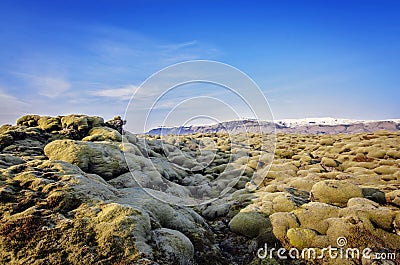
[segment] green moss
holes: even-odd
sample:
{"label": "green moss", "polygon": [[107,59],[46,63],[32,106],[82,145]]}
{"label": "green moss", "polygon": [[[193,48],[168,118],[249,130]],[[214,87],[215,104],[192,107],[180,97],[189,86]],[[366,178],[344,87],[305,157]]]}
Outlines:
{"label": "green moss", "polygon": [[339,216],[339,208],[328,204],[322,203],[313,202],[306,204],[302,205],[301,208],[297,209],[293,212],[297,218],[300,223],[301,227],[311,229],[317,231],[321,234],[325,234],[328,228],[328,224],[326,220],[330,218]]}
{"label": "green moss", "polygon": [[15,250],[20,248],[36,236],[35,235],[41,231],[41,227],[47,223],[40,216],[32,215],[27,215],[29,216],[22,217],[15,220],[11,220],[2,225],[0,229],[0,236],[3,238],[6,249],[11,250]]}
{"label": "green moss", "polygon": [[267,229],[271,229],[271,224],[269,219],[265,217],[261,214],[256,212],[240,212],[230,221],[229,226],[232,231],[236,233],[244,235],[251,238],[257,237],[260,233]]}
{"label": "green moss", "polygon": [[400,169],[395,167],[387,166],[380,166],[376,168],[375,167],[374,172],[381,175],[390,175],[395,173],[399,171],[400,171]]}
{"label": "green moss", "polygon": [[121,142],[122,138],[121,134],[117,131],[113,129],[106,127],[93,127],[89,132],[89,136],[86,137],[81,140],[86,141],[108,141]]}
{"label": "green moss", "polygon": [[303,228],[290,228],[287,232],[287,236],[291,245],[296,248],[301,249],[311,247],[317,247],[312,244],[317,235],[317,234],[314,230]]}
{"label": "green moss", "polygon": [[289,151],[291,150],[281,149],[276,149],[275,151],[275,155],[280,158],[285,158],[289,159],[296,154],[293,153],[295,152]]}
{"label": "green moss", "polygon": [[346,206],[348,200],[355,197],[363,197],[362,189],[354,184],[343,181],[337,180],[327,180],[325,181],[321,181],[315,184],[314,185],[311,191],[311,201],[322,202],[335,205],[340,207]]}
{"label": "green moss", "polygon": [[40,119],[38,121],[38,127],[43,130],[50,132],[55,131],[57,131],[61,129],[61,120],[59,117],[55,117],[43,116],[45,117],[40,117]]}
{"label": "green moss", "polygon": [[38,121],[40,118],[40,116],[38,115],[27,115],[20,117],[17,121],[17,125],[25,126],[30,127],[34,127],[38,125]]}
{"label": "green moss", "polygon": [[106,179],[110,179],[114,176],[119,175],[128,171],[124,156],[118,146],[110,143],[96,143],[67,140],[58,140],[52,142],[45,146],[44,151],[47,157],[48,157],[52,160],[61,160],[76,165],[84,171],[90,173],[94,173],[99,175]]}

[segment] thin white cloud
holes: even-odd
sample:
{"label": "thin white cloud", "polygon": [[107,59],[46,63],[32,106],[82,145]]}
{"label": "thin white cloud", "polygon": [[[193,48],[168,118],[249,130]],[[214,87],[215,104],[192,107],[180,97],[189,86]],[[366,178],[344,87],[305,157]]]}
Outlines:
{"label": "thin white cloud", "polygon": [[[220,52],[212,45],[200,41],[188,39],[187,41],[177,42],[166,42],[154,39],[136,32],[116,27],[111,27],[102,25],[99,27],[88,27],[88,35],[96,36],[87,42],[87,49],[90,49],[91,53],[96,54],[96,58],[101,61],[101,68],[107,67],[107,74],[111,72],[118,75],[125,74],[131,75],[136,74],[140,75],[144,73],[150,74],[154,71],[158,70],[173,63],[189,60],[204,58],[216,58]],[[96,73],[100,69],[96,67]]]}
{"label": "thin white cloud", "polygon": [[196,40],[194,40],[192,41],[184,42],[180,43],[164,45],[159,45],[160,48],[167,49],[173,51],[174,51],[190,47],[192,47],[198,44]]}
{"label": "thin white cloud", "polygon": [[134,85],[128,85],[123,87],[117,88],[99,90],[91,91],[90,94],[94,96],[111,98],[123,100],[129,100],[133,95],[135,101],[141,101],[145,100],[149,98],[152,100],[157,96],[161,95],[163,91],[163,87],[155,86],[150,89],[144,89],[143,87],[139,87]]}
{"label": "thin white cloud", "polygon": [[27,87],[31,87],[36,90],[39,95],[44,96],[50,98],[55,98],[62,95],[66,92],[71,88],[71,84],[63,77],[55,74],[34,74],[19,72],[10,72],[13,74],[22,77],[27,83]]}
{"label": "thin white cloud", "polygon": [[65,92],[70,89],[71,86],[69,82],[68,82],[64,79],[60,77],[44,76],[36,76],[32,78],[32,81],[37,88],[38,86],[38,93],[46,97],[53,98],[57,97],[61,95]]}
{"label": "thin white cloud", "polygon": [[4,110],[5,105],[6,106],[10,106],[14,104],[21,105],[25,104],[25,103],[19,100],[15,97],[0,90],[0,103],[1,110]]}
{"label": "thin white cloud", "polygon": [[17,98],[0,90],[0,120],[1,124],[6,123],[14,123],[17,118],[26,112],[27,109],[29,109],[29,104],[17,99]]}
{"label": "thin white cloud", "polygon": [[120,88],[108,89],[93,91],[91,94],[95,96],[105,97],[114,98],[119,98],[123,100],[127,100],[131,98],[133,94],[137,89],[137,87],[133,85],[128,85],[128,86]]}

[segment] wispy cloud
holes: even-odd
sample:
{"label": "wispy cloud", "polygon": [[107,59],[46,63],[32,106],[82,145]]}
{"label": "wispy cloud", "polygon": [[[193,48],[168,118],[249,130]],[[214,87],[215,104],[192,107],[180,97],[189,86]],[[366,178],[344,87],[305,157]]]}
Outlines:
{"label": "wispy cloud", "polygon": [[37,76],[32,78],[32,83],[33,81],[34,85],[38,87],[38,93],[46,97],[53,98],[57,97],[61,95],[65,92],[70,89],[71,86],[69,82],[68,82],[64,79],[60,77],[44,76]]}
{"label": "wispy cloud", "polygon": [[13,96],[5,92],[0,89],[0,120],[3,122],[12,123],[21,115],[25,113],[28,109],[29,105]]}
{"label": "wispy cloud", "polygon": [[157,64],[157,67],[165,67],[165,64],[175,63],[184,60],[196,59],[202,56],[213,57],[210,51],[217,52],[216,48],[196,40],[189,40],[182,42],[167,42],[154,39],[136,32],[121,28],[106,26],[100,26],[98,27],[92,26],[87,28],[88,34],[95,36],[87,42],[87,48],[99,58],[103,63],[110,64],[115,64],[121,67],[135,68],[140,64],[143,71],[143,66],[147,66]]}
{"label": "wispy cloud", "polygon": [[95,96],[105,97],[114,98],[118,98],[122,100],[127,100],[131,98],[134,93],[137,89],[137,87],[133,85],[127,85],[129,86],[118,88],[112,89],[108,89],[92,91],[91,94]]}
{"label": "wispy cloud", "polygon": [[174,51],[183,49],[195,46],[195,45],[199,43],[196,40],[185,42],[180,43],[164,45],[159,45],[160,48],[169,50]]}
{"label": "wispy cloud", "polygon": [[37,91],[37,94],[50,98],[55,98],[61,95],[66,92],[71,88],[71,84],[67,80],[67,79],[63,77],[58,74],[33,74],[21,72],[9,72],[12,74],[21,77],[26,83],[26,87],[31,87],[32,89]]}
{"label": "wispy cloud", "polygon": [[4,106],[15,104],[20,105],[24,105],[25,103],[19,100],[15,97],[9,94],[8,94],[0,89],[0,103],[1,101],[0,108],[1,106],[4,110]]}

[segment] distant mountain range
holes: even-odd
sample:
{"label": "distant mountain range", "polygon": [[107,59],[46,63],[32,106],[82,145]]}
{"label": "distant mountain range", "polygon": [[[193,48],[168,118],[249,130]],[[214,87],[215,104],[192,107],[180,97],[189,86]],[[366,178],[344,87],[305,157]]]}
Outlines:
{"label": "distant mountain range", "polygon": [[382,120],[359,120],[339,119],[327,117],[327,118],[285,119],[272,121],[259,121],[252,119],[229,121],[211,125],[202,125],[171,127],[161,127],[150,130],[147,134],[153,135],[206,133],[224,132],[237,133],[248,131],[246,132],[271,132],[275,129],[277,133],[319,134],[338,134],[342,133],[349,134],[354,133],[371,132],[379,130],[400,131],[400,119]]}

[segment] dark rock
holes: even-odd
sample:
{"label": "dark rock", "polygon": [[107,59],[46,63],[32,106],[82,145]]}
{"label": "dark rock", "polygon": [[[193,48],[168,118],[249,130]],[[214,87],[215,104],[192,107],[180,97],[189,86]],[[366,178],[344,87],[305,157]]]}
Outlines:
{"label": "dark rock", "polygon": [[0,150],[1,150],[7,146],[11,144],[12,144],[13,140],[13,137],[9,135],[0,135]]}
{"label": "dark rock", "polygon": [[121,117],[119,116],[117,116],[110,120],[105,123],[106,126],[116,130],[121,134],[123,133],[123,125],[127,124],[126,123],[126,121],[121,119]]}
{"label": "dark rock", "polygon": [[377,189],[371,188],[362,188],[362,192],[364,197],[380,204],[386,204],[386,202],[385,193]]}
{"label": "dark rock", "polygon": [[297,205],[295,206],[300,206],[309,202],[310,202],[309,197],[310,197],[310,193],[304,190],[301,190],[293,188],[285,188],[286,191],[290,193],[289,200],[295,203]]}

